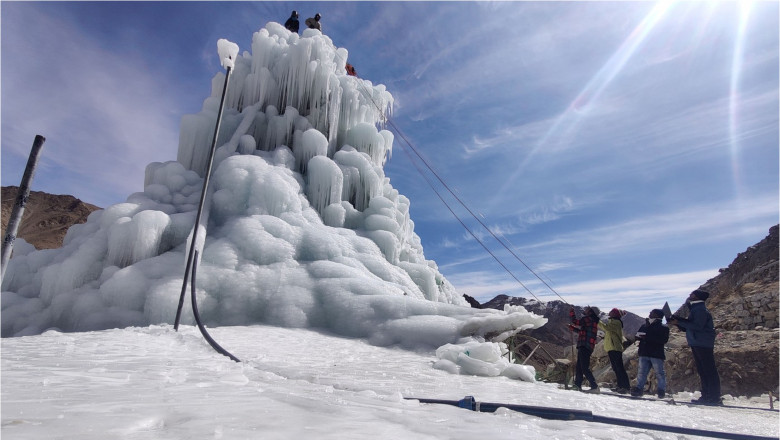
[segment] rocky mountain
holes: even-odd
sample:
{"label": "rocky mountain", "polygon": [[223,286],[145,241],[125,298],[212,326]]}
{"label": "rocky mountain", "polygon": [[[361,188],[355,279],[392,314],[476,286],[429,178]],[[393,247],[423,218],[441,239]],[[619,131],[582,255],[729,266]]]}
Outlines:
{"label": "rocky mountain", "polygon": [[[778,255],[780,248],[778,225],[774,225],[764,239],[738,255],[728,267],[720,269],[719,274],[699,287],[711,294],[706,304],[712,314],[718,334],[715,349],[715,358],[721,381],[722,393],[727,394],[753,396],[772,391],[777,397],[780,380],[780,329],[778,325],[779,302],[778,283]],[[673,327],[670,342],[667,346],[667,378],[673,390],[698,390],[699,383],[692,357],[682,332]]]}
{"label": "rocky mountain", "polygon": [[740,253],[728,267],[720,269],[719,275],[703,284],[701,288],[711,293],[710,299],[707,303],[719,328],[723,330],[753,330],[757,328],[778,328],[778,256],[779,242],[778,225],[769,229],[769,235],[757,244]]}
{"label": "rocky mountain", "polygon": [[[780,246],[778,239],[778,224],[770,229],[767,237],[737,256],[729,266],[720,270],[718,275],[700,286],[712,294],[706,304],[713,316],[718,334],[714,351],[723,394],[754,396],[772,392],[777,396],[780,379],[780,367],[778,360],[780,353],[780,330],[778,326],[778,257]],[[500,309],[506,304],[519,305],[534,313],[547,317],[548,324],[527,334],[540,341],[546,352],[566,363],[571,357],[572,338],[566,327],[569,321],[568,311],[570,306],[559,301],[541,302],[500,295],[479,306]],[[667,392],[692,391],[700,389],[699,378],[683,332],[673,327],[666,351]],[[602,342],[598,342],[592,358],[592,367],[598,381],[606,386],[616,383]],[[637,345],[633,344],[624,353],[624,362],[634,384],[637,372]],[[624,334],[631,337],[644,321],[644,317],[630,314],[624,318]],[[550,370],[549,357],[538,356],[527,360],[539,370]],[[681,306],[675,313],[687,316],[687,307]],[[650,390],[654,392],[654,374],[650,372]],[[575,306],[578,316],[582,315],[582,306]],[[520,354],[527,356],[531,350],[525,350]],[[606,310],[601,312],[604,319]]]}
{"label": "rocky mountain", "polygon": [[[562,346],[570,346],[573,333],[567,328],[570,321],[569,312],[572,306],[562,301],[556,300],[545,302],[518,297],[510,297],[506,295],[499,295],[485,303],[481,304],[481,308],[492,308],[502,310],[505,305],[520,306],[531,312],[544,317],[548,319],[548,323],[543,327],[531,330],[528,334],[540,340]],[[622,318],[625,333],[631,335],[644,323],[644,318],[628,311],[626,316]],[[578,317],[584,315],[584,307],[574,305],[575,311]],[[601,319],[606,321],[608,310],[601,310]]]}
{"label": "rocky mountain", "polygon": [[[82,201],[70,195],[55,195],[37,191],[31,191],[16,236],[22,238],[37,249],[52,249],[61,247],[68,228],[74,224],[84,223],[91,212],[102,208]],[[1,187],[0,200],[2,204],[2,236],[5,237],[7,225],[17,197],[18,187],[14,186]]]}

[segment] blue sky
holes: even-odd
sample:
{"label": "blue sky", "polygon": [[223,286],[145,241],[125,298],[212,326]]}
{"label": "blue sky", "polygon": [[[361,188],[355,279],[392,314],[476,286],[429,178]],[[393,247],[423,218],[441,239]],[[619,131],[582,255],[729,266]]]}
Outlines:
{"label": "blue sky", "polygon": [[427,175],[454,212],[522,283],[515,280],[460,224],[409,160],[415,155],[399,133],[385,171],[394,187],[411,200],[411,215],[427,255],[459,290],[484,302],[500,294],[596,305],[603,308],[621,307],[643,315],[667,301],[674,307],[745,249],[763,239],[779,218],[778,171],[778,2],[766,2],[114,2],[0,2],[2,186],[19,184],[35,134],[47,137],[32,190],[71,195],[102,207],[122,202],[133,192],[142,191],[144,168],[149,162],[175,160],[181,116],[198,113],[219,67],[215,41],[225,37],[248,52],[252,34],[270,21],[284,22],[294,8],[305,18],[321,12],[324,33],[348,53],[360,77],[385,85],[395,98],[393,124],[473,213],[523,261],[513,258],[427,170]]}

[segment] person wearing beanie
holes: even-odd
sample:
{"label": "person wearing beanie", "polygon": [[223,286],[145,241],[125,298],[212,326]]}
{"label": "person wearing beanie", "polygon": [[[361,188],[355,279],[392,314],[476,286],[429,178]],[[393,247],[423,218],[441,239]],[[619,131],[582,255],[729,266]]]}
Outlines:
{"label": "person wearing beanie", "polygon": [[655,371],[657,382],[657,394],[659,398],[665,398],[666,380],[664,365],[665,355],[664,346],[668,341],[670,331],[668,327],[662,324],[662,319],[664,315],[662,309],[654,309],[650,313],[645,323],[638,330],[635,337],[639,341],[638,354],[639,358],[637,378],[637,383],[635,387],[631,389],[631,396],[642,396],[649,372],[651,368]]}
{"label": "person wearing beanie", "polygon": [[305,24],[306,24],[308,28],[315,29],[322,31],[322,29],[320,21],[321,15],[317,12],[314,17],[310,17],[306,19]]}
{"label": "person wearing beanie", "polygon": [[586,392],[599,393],[598,385],[594,376],[590,368],[590,361],[592,353],[596,343],[598,328],[599,316],[600,312],[598,308],[587,306],[584,310],[584,317],[577,319],[574,307],[572,307],[569,312],[571,320],[569,329],[578,333],[577,346],[577,360],[575,373],[574,386],[576,390],[584,391],[582,388],[583,376],[589,381],[591,388]]}
{"label": "person wearing beanie", "polygon": [[298,33],[299,29],[299,15],[297,11],[293,10],[290,16],[284,24],[285,28],[291,32]]}
{"label": "person wearing beanie", "polygon": [[701,384],[701,397],[691,402],[709,405],[722,405],[720,382],[714,357],[714,346],[716,334],[712,316],[705,306],[705,302],[710,296],[709,292],[698,289],[690,294],[686,302],[690,312],[688,318],[673,317],[670,323],[677,326],[681,330],[685,331],[688,344],[691,349]]}
{"label": "person wearing beanie", "polygon": [[608,314],[608,320],[606,323],[599,321],[598,328],[604,331],[604,348],[608,355],[612,369],[616,375],[617,385],[615,391],[621,394],[629,393],[630,383],[623,361],[623,353],[624,349],[623,342],[623,324],[621,318],[626,313],[614,307]]}

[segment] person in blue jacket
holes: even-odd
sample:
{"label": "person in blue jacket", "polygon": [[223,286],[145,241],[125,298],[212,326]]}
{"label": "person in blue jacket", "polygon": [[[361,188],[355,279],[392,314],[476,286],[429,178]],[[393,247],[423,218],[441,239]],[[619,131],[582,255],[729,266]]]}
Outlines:
{"label": "person in blue jacket", "polygon": [[698,289],[690,294],[687,300],[690,312],[687,319],[673,316],[669,323],[685,331],[688,344],[691,349],[701,383],[701,398],[693,400],[692,402],[708,405],[722,405],[720,383],[714,357],[714,346],[716,334],[712,316],[705,306],[705,302],[709,297],[709,292]]}
{"label": "person in blue jacket", "polygon": [[297,34],[299,30],[299,15],[297,11],[293,10],[290,17],[287,20],[284,25],[286,29]]}

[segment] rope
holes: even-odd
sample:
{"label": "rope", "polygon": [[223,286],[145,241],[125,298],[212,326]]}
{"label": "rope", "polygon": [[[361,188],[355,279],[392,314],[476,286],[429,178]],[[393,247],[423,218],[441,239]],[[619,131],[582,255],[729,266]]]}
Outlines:
{"label": "rope", "polygon": [[[566,304],[569,304],[555,289],[543,279],[530,267],[501,239],[465,204],[425,159],[393,121],[385,114],[383,109],[377,104],[370,93],[362,82],[358,82],[358,84],[380,113],[385,123],[389,124],[406,143],[411,150],[416,154],[419,159],[457,201],[461,204],[478,223],[516,259],[530,272],[538,279],[552,292]],[[425,179],[428,184],[434,191],[440,199],[461,224],[510,275],[537,300],[540,300],[502,263],[498,259],[485,245],[463,222],[454,212],[425,175],[412,157],[404,147],[404,151],[417,170]]]}
{"label": "rope", "polygon": [[536,299],[540,301],[527,286],[520,281],[497,257],[465,224],[452,209],[450,206],[432,184],[428,178],[422,171],[417,164],[404,148],[404,152],[409,156],[411,162],[433,190],[442,202],[458,221],[470,234],[511,276],[531,295]]}

